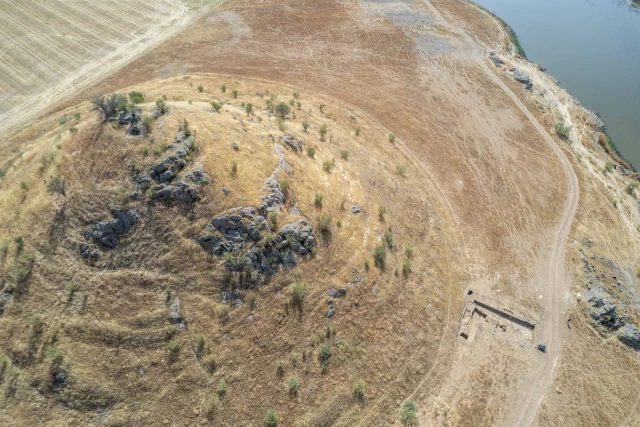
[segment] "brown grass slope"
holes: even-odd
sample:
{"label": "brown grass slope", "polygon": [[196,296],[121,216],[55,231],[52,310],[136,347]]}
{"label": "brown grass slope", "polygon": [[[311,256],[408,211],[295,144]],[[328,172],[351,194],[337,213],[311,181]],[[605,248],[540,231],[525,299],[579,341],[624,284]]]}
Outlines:
{"label": "brown grass slope", "polygon": [[[12,213],[2,218],[0,241],[11,242],[1,264],[6,288],[18,283],[12,272],[21,261],[13,240],[20,235],[26,241],[23,252],[36,257],[29,277],[21,284],[0,321],[1,348],[18,379],[15,394],[2,400],[4,422],[18,419],[23,426],[40,419],[55,424],[125,419],[134,425],[154,425],[166,420],[177,425],[203,422],[205,405],[222,379],[229,385],[226,397],[217,399],[215,420],[218,425],[260,425],[268,409],[276,409],[282,421],[324,423],[332,419],[357,420],[366,412],[388,424],[395,420],[396,401],[416,375],[423,373],[433,359],[444,320],[442,239],[437,218],[431,213],[421,171],[390,142],[385,131],[362,115],[352,120],[350,111],[333,102],[302,92],[296,118],[286,121],[286,130],[317,149],[314,157],[286,150],[292,173],[278,178],[290,182],[290,202],[277,219],[280,226],[296,219],[287,215],[294,202],[313,224],[322,215],[331,215],[331,237],[322,238],[315,256],[297,268],[283,272],[263,286],[250,286],[241,292],[254,295],[255,305],[231,309],[228,319],[221,315],[220,288],[233,279],[225,275],[219,258],[210,257],[192,240],[203,233],[208,220],[232,207],[257,205],[259,188],[278,162],[271,137],[282,135],[275,120],[265,115],[265,102],[254,93],[269,91],[285,102],[297,88],[210,76],[195,76],[154,82],[138,87],[150,100],[166,95],[172,112],[156,122],[149,138],[130,138],[111,124],[100,125],[84,104],[65,113],[82,112],[73,134],[53,116],[36,123],[15,137],[15,160],[1,184],[3,210]],[[184,118],[188,119],[199,149],[191,162],[202,165],[215,182],[204,187],[201,201],[192,206],[167,206],[147,201],[126,201],[121,190],[132,191],[132,174],[158,161]],[[93,220],[108,218],[108,206],[115,204],[137,209],[142,218],[132,232],[120,238],[118,249],[106,251],[95,265],[86,264],[78,252],[84,233]],[[189,330],[175,337],[181,346],[179,361],[168,364],[166,345],[173,334],[168,319],[167,293],[181,298]],[[330,320],[325,319],[327,290],[358,278],[362,280],[348,290],[347,297],[336,301],[338,315]],[[384,271],[374,267],[373,249],[391,229],[395,240]],[[216,356],[217,371],[211,376],[193,353],[199,334],[205,338],[207,351]],[[64,175],[70,188],[67,197],[47,195],[42,181],[52,175]],[[308,285],[302,313],[290,307],[288,285],[296,279]],[[317,357],[318,346],[326,341],[333,352],[327,373],[323,375]],[[68,373],[68,387],[52,390],[50,373],[62,369]],[[366,405],[361,405],[351,394],[357,378],[367,382]],[[284,381],[294,373],[300,378],[300,390],[296,398],[288,395]],[[401,273],[407,245],[413,248],[412,269],[405,278]],[[251,102],[262,122],[248,116],[239,104]],[[36,152],[55,152],[54,161],[45,167]],[[210,100],[225,101],[221,114],[211,113]],[[334,160],[336,165],[330,173],[323,170],[324,160]],[[314,207],[314,194],[324,194],[322,208]],[[330,131],[322,142],[318,129],[325,123]],[[351,215],[352,203],[365,209],[361,215]],[[55,348],[61,355],[61,361],[46,358]],[[407,167],[406,177],[396,174],[398,164]],[[42,334],[28,322],[36,316]],[[277,376],[277,363],[283,363],[284,377]],[[230,171],[234,159],[238,165],[237,177]],[[302,130],[302,120],[310,123],[308,134]],[[378,206],[387,208],[382,220],[378,214]],[[229,88],[224,95],[218,88],[225,82]],[[348,161],[340,156],[343,150],[349,150]],[[233,140],[241,147],[237,152],[230,146]],[[225,197],[220,188],[229,187],[230,195]],[[362,129],[358,138],[353,134],[356,125]],[[238,100],[231,97],[233,88],[239,91]],[[21,189],[21,179],[28,183],[28,190]]]}

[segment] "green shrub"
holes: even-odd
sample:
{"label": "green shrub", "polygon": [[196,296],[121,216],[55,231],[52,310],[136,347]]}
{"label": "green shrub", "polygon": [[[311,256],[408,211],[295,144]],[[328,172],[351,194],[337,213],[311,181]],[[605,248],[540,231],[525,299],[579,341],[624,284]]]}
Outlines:
{"label": "green shrub", "polygon": [[305,287],[304,283],[296,281],[289,286],[291,294],[291,305],[301,310],[304,302],[305,294]]}
{"label": "green shrub", "polygon": [[14,242],[16,245],[16,253],[18,256],[23,252],[24,248],[24,240],[22,236],[17,236],[19,237],[14,238]]}
{"label": "green shrub", "polygon": [[385,247],[383,246],[379,246],[374,249],[374,262],[377,267],[382,270],[386,269],[385,268],[386,258],[387,252]]}
{"label": "green shrub", "polygon": [[307,121],[303,121],[302,124],[302,125],[304,132],[307,132],[309,127],[309,123]]}
{"label": "green shrub", "polygon": [[390,143],[394,143],[396,138],[396,136],[392,133],[388,135],[388,138]]}
{"label": "green shrub", "polygon": [[202,358],[204,356],[205,350],[206,345],[204,337],[200,334],[197,339],[195,350],[195,354],[198,359]]}
{"label": "green shrub", "polygon": [[384,241],[388,248],[391,250],[393,249],[394,237],[393,231],[389,230],[384,234]]}
{"label": "green shrub", "polygon": [[365,382],[360,379],[356,381],[356,382],[353,389],[353,394],[357,401],[364,401],[365,396],[366,386]]}
{"label": "green shrub", "polygon": [[289,105],[293,107],[294,105],[295,107],[295,101],[296,100],[292,99],[289,101]]}
{"label": "green shrub", "polygon": [[327,132],[328,134],[328,129],[326,124],[324,124],[320,127],[319,131],[321,140],[324,140],[326,136]]}
{"label": "green shrub", "polygon": [[301,105],[302,105],[300,101],[298,101],[297,103],[296,101],[297,109],[299,110],[301,109]]}
{"label": "green shrub", "polygon": [[314,196],[314,206],[317,208],[322,208],[323,198],[323,197],[321,194],[317,193]]}
{"label": "green shrub", "polygon": [[612,161],[607,161],[603,170],[603,174],[607,175],[605,174],[612,172],[612,171],[615,167],[615,163],[611,162]]}
{"label": "green shrub", "polygon": [[232,92],[233,98],[236,99],[237,99],[238,95],[238,90],[234,89]]}
{"label": "green shrub", "polygon": [[410,261],[408,260],[404,260],[402,268],[402,273],[404,278],[407,278],[411,272],[412,265]]}
{"label": "green shrub", "polygon": [[331,237],[331,229],[332,219],[331,215],[327,214],[323,214],[318,218],[318,222],[317,227],[318,229],[325,239],[327,239]]}
{"label": "green shrub", "polygon": [[191,131],[187,120],[186,117],[183,121],[183,122],[180,129],[184,133],[186,137],[190,137],[191,135]]}
{"label": "green shrub", "polygon": [[355,136],[359,136],[361,131],[361,128],[359,127],[355,127],[354,132],[355,132]]}
{"label": "green shrub", "polygon": [[175,340],[171,340],[173,341],[170,341],[167,347],[168,355],[168,359],[169,363],[174,363],[178,360],[180,352],[180,345],[179,341]]}
{"label": "green shrub", "polygon": [[126,108],[127,103],[127,99],[126,95],[119,93],[115,93],[110,96],[99,95],[91,98],[92,110],[98,111],[104,122]]}
{"label": "green shrub", "polygon": [[28,185],[25,183],[27,182],[21,181],[21,189],[24,191],[28,191]]}
{"label": "green shrub", "polygon": [[320,104],[319,107],[320,112],[324,113],[324,110],[326,106],[324,105],[326,104]]}
{"label": "green shrub", "polygon": [[277,427],[277,413],[272,410],[267,411],[267,415],[265,420],[267,427]]}
{"label": "green shrub", "polygon": [[222,84],[220,87],[222,93],[225,93],[227,88],[225,84]]}
{"label": "green shrub", "polygon": [[350,155],[350,153],[346,150],[342,150],[341,152],[341,156],[344,160],[348,160]]}
{"label": "green shrub", "polygon": [[407,244],[405,250],[406,257],[410,260],[413,259],[414,255],[414,251],[412,246],[410,245],[412,244]]}
{"label": "green shrub", "polygon": [[215,372],[216,368],[216,359],[214,355],[210,354],[205,357],[203,362],[206,370],[209,374],[213,374]]}
{"label": "green shrub", "polygon": [[167,103],[166,105],[165,99],[159,99],[157,100],[156,101],[156,106],[158,111],[163,115],[167,113],[168,113],[169,109]]}
{"label": "green shrub", "polygon": [[223,380],[221,380],[218,384],[217,388],[217,392],[220,397],[225,397],[227,392],[227,385],[225,381]]}
{"label": "green shrub", "polygon": [[284,119],[280,118],[278,118],[277,121],[279,130],[282,132],[285,132],[286,130],[286,125]]}
{"label": "green shrub", "polygon": [[308,147],[307,150],[307,155],[312,158],[314,158],[315,154],[316,151],[314,147]]}
{"label": "green shrub", "polygon": [[215,109],[216,113],[217,111],[218,113],[221,108],[221,105],[216,102],[211,102],[211,105],[214,111]]}
{"label": "green shrub", "polygon": [[334,160],[327,160],[323,162],[323,170],[329,173],[330,173],[335,165],[335,164]]}
{"label": "green shrub", "polygon": [[299,380],[298,376],[294,375],[290,377],[289,378],[287,382],[288,391],[291,397],[292,396],[296,396],[298,392],[299,388]]}
{"label": "green shrub", "polygon": [[77,133],[77,128],[73,127],[72,126],[69,130],[70,133],[73,134]]}
{"label": "green shrub", "polygon": [[386,213],[386,208],[382,206],[379,206],[378,209],[378,217],[380,222],[384,222],[384,216]]}
{"label": "green shrub", "polygon": [[197,88],[199,93],[203,93],[204,89],[202,85],[199,85]]}
{"label": "green shrub", "polygon": [[[257,298],[255,293],[251,292],[250,292],[248,293],[247,293],[244,299],[244,303],[249,307],[249,310],[254,310],[256,305]],[[270,238],[273,239],[273,235],[267,235],[272,237]],[[265,236],[265,240],[267,240],[267,236]]]}
{"label": "green shrub", "polygon": [[66,197],[67,187],[66,181],[64,177],[54,176],[56,177],[51,177],[49,181],[45,181],[45,186],[48,193],[53,194],[59,194]]}
{"label": "green shrub", "polygon": [[214,418],[217,411],[217,403],[216,398],[212,396],[207,399],[203,413],[208,420],[212,420]]}
{"label": "green shrub", "polygon": [[323,371],[323,373],[327,371],[326,370],[329,364],[332,354],[331,350],[327,343],[323,343],[319,346],[318,351],[318,359],[322,367]]}
{"label": "green shrub", "polygon": [[145,134],[150,134],[152,131],[152,127],[153,119],[150,115],[145,115],[142,119],[142,127]]}
{"label": "green shrub", "polygon": [[284,119],[286,115],[290,113],[290,109],[288,105],[286,105],[283,101],[275,106],[274,110],[276,114],[280,114],[282,119]]}
{"label": "green shrub", "polygon": [[228,305],[223,305],[219,307],[218,312],[218,316],[223,324],[229,323],[230,319],[230,309]]}
{"label": "green shrub", "polygon": [[135,104],[139,104],[144,102],[145,101],[145,97],[143,93],[137,91],[133,91],[128,94],[130,99],[131,103]]}
{"label": "green shrub", "polygon": [[247,114],[248,115],[252,115],[253,113],[253,107],[251,103],[249,103],[245,105],[245,111]]}
{"label": "green shrub", "polygon": [[294,99],[298,99],[299,97],[299,92],[295,91],[294,91],[292,95],[293,95]]}
{"label": "green shrub", "polygon": [[570,133],[572,129],[572,126],[564,124],[566,123],[564,122],[556,122],[554,126],[556,134],[563,140],[567,140],[569,137]]}
{"label": "green shrub", "polygon": [[366,259],[364,261],[364,267],[366,271],[369,271],[370,267],[369,261],[370,260]]}
{"label": "green shrub", "polygon": [[74,116],[73,116],[76,121],[80,120],[81,116],[81,114],[79,113],[75,113]]}
{"label": "green shrub", "polygon": [[407,427],[418,426],[418,420],[416,412],[416,407],[413,401],[409,400],[409,401],[404,402],[401,412],[401,421],[403,426]]}
{"label": "green shrub", "polygon": [[396,165],[396,172],[399,176],[404,177],[406,176],[406,167],[402,165],[398,165],[397,167]]}
{"label": "green shrub", "polygon": [[69,120],[69,119],[66,115],[66,113],[59,121],[59,125],[63,125],[67,123]]}

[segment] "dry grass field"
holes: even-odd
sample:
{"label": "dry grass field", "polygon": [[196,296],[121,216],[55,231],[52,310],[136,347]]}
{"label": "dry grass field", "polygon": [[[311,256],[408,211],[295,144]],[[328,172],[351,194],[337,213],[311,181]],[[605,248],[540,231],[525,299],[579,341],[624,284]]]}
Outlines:
{"label": "dry grass field", "polygon": [[[404,425],[444,426],[525,425],[638,425],[640,406],[629,391],[640,369],[636,353],[619,342],[614,333],[594,326],[582,296],[588,283],[581,257],[605,257],[609,265],[603,285],[622,302],[619,271],[624,271],[624,285],[640,291],[637,276],[640,215],[633,178],[610,165],[591,116],[550,78],[522,59],[512,56],[502,27],[486,13],[462,0],[406,1],[228,1],[191,19],[194,5],[164,1],[145,11],[136,3],[121,4],[128,13],[108,2],[91,2],[73,13],[107,14],[102,42],[75,57],[68,49],[90,41],[65,37],[67,49],[55,48],[55,42],[29,47],[50,59],[71,55],[64,75],[86,70],[77,93],[60,102],[65,83],[56,79],[55,69],[36,68],[14,48],[7,50],[12,63],[30,70],[39,88],[20,84],[18,73],[7,73],[0,85],[7,85],[6,121],[36,105],[51,103],[51,112],[6,137],[0,155],[0,298],[8,295],[0,321],[0,423],[4,425],[185,425],[264,426],[271,410],[280,426],[402,426],[401,408],[407,400],[415,401],[417,421],[405,420]],[[235,258],[208,255],[196,242],[212,219],[237,207],[258,206],[266,178],[279,166],[283,153],[289,166],[274,174],[288,198],[280,213],[268,216],[271,232],[304,218],[314,228],[317,241],[311,254],[299,257],[299,265],[267,278],[245,270],[231,273],[224,267]],[[196,142],[183,173],[201,166],[212,182],[198,187],[200,199],[192,204],[159,202],[151,190],[130,198],[139,174],[174,152],[170,145],[186,119]],[[150,122],[151,133],[142,137],[125,136],[125,127],[102,122],[87,100],[95,94],[143,92],[142,117],[153,114],[156,100],[165,99],[170,112]],[[510,323],[488,317],[469,342],[455,336],[468,290],[536,323],[530,339]],[[139,222],[96,260],[82,259],[86,231],[116,206],[137,211]],[[60,28],[62,2],[17,3],[0,17],[13,26],[7,34],[23,43],[40,43],[37,38],[20,39],[20,13],[36,10]],[[128,26],[126,43],[142,47],[111,71],[94,59],[116,54],[114,26]],[[529,92],[488,61],[488,49],[534,76],[535,90]],[[176,329],[169,312],[177,297],[187,330]],[[327,319],[329,289],[346,288],[346,296],[331,299],[336,313]],[[46,192],[55,177],[66,179],[66,195]],[[574,126],[566,142],[553,129],[560,119]],[[567,165],[575,170],[580,193],[574,222],[569,202],[579,195]],[[236,289],[244,304],[223,304],[224,293]],[[289,105],[286,120],[278,120],[269,103]],[[305,143],[300,153],[284,143],[285,133]],[[551,346],[547,355],[536,351],[539,342]],[[619,306],[635,322],[640,314]],[[303,297],[298,295],[294,283],[304,283]],[[355,392],[358,380],[366,384],[364,393]],[[573,328],[563,328],[568,316],[574,319]],[[66,383],[55,385],[61,371]]]}

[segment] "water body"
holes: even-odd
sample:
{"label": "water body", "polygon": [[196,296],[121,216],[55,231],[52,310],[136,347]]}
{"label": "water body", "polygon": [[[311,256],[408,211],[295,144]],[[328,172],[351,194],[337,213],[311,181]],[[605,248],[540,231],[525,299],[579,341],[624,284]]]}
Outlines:
{"label": "water body", "polygon": [[614,141],[625,159],[640,169],[640,7],[633,6],[630,0],[473,0],[478,4],[502,18],[514,29],[529,59],[547,68],[547,72],[553,76],[588,109],[599,112],[607,127],[607,132]]}

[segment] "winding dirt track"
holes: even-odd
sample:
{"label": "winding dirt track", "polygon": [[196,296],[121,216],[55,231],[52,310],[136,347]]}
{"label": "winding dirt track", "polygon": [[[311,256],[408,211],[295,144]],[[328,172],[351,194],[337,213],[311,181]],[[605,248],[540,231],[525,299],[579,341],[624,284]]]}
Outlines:
{"label": "winding dirt track", "polygon": [[[577,177],[570,162],[555,141],[514,93],[502,81],[487,64],[478,43],[461,29],[446,21],[435,7],[427,0],[422,0],[441,24],[460,36],[471,46],[474,53],[473,58],[487,76],[509,96],[515,104],[526,116],[556,155],[567,178],[567,195],[563,210],[554,233],[550,251],[545,261],[543,273],[540,278],[540,288],[543,295],[542,301],[545,312],[540,325],[539,335],[548,348],[548,353],[539,358],[537,362],[521,381],[527,387],[520,387],[513,405],[505,422],[504,426],[531,426],[534,422],[539,408],[553,380],[556,366],[559,360],[563,340],[564,322],[563,314],[566,301],[565,295],[568,288],[568,283],[564,264],[566,248],[566,244],[577,209],[579,198],[579,186]],[[424,383],[431,372],[433,368],[419,384],[418,388]]]}

